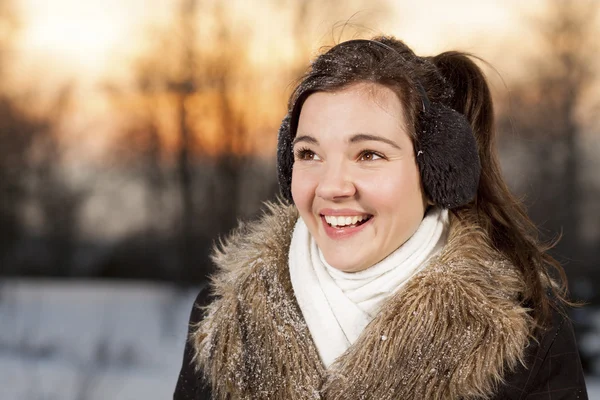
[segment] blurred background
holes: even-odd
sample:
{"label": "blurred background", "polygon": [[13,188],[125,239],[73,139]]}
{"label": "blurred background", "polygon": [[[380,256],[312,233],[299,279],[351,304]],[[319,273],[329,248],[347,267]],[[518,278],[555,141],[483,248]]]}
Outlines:
{"label": "blurred background", "polygon": [[475,53],[493,66],[482,64],[491,82],[495,98],[502,164],[510,186],[522,197],[547,241],[562,237],[552,253],[564,264],[573,298],[588,304],[572,312],[592,398],[600,398],[600,191],[600,1],[591,0],[429,1],[425,4],[403,0],[229,0],[0,0],[0,399],[170,399],[180,366],[189,313],[194,299],[212,269],[208,256],[214,242],[238,223],[258,216],[262,202],[276,196],[275,150],[277,130],[295,82],[321,48],[351,38],[390,34],[404,40],[421,56],[454,49]]}

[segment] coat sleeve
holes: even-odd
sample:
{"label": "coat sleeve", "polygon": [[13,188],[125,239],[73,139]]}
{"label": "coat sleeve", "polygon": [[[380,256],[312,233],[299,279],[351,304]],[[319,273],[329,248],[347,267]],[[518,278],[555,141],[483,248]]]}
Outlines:
{"label": "coat sleeve", "polygon": [[194,354],[193,344],[190,339],[193,327],[204,318],[203,308],[210,303],[209,288],[204,288],[199,293],[194,303],[191,313],[187,337],[184,350],[182,367],[177,381],[173,397],[174,400],[209,400],[212,398],[210,389],[200,374],[196,371],[192,361]]}
{"label": "coat sleeve", "polygon": [[552,327],[545,330],[538,338],[539,342],[532,341],[526,354],[526,360],[527,368],[520,366],[518,370],[507,377],[506,384],[502,386],[501,391],[494,399],[543,400],[568,400],[575,399],[584,400],[588,399],[583,372],[572,325],[568,318],[555,311],[553,315]]}

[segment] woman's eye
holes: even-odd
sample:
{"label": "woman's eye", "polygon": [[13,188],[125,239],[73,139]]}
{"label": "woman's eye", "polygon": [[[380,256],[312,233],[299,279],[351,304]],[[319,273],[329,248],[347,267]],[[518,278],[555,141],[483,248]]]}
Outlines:
{"label": "woman's eye", "polygon": [[312,150],[308,149],[300,149],[295,152],[295,159],[298,160],[310,161],[313,160],[319,160],[319,158]]}
{"label": "woman's eye", "polygon": [[375,152],[371,151],[365,151],[360,154],[359,159],[361,161],[373,161],[384,158],[381,155]]}

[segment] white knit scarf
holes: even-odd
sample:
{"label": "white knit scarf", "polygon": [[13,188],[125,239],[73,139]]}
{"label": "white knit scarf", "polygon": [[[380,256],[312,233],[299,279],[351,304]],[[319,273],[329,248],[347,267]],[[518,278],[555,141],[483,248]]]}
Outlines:
{"label": "white knit scarf", "polygon": [[328,367],[354,343],[363,330],[376,315],[384,302],[413,276],[426,266],[428,260],[442,249],[447,240],[448,211],[437,208],[431,208],[412,237],[383,260],[368,269],[353,273],[342,272],[328,265],[303,220],[299,218],[294,229],[289,254],[289,264],[292,287],[324,366]]}

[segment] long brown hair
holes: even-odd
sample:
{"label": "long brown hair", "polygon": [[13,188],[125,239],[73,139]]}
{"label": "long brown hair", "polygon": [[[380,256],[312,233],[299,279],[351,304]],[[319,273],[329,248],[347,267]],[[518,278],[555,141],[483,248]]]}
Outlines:
{"label": "long brown hair", "polygon": [[[401,41],[388,36],[371,39],[386,46],[373,46],[367,41],[354,41],[351,46],[337,45],[317,57],[290,97],[288,105],[293,135],[303,101],[312,93],[322,91],[330,92],[339,90],[358,82],[371,82],[383,85],[395,91],[403,105],[413,140],[417,140],[419,110],[423,107],[422,91],[424,90],[429,101],[441,103],[464,115],[471,125],[477,144],[481,167],[481,173],[476,197],[470,204],[451,211],[458,217],[467,214],[474,215],[478,224],[486,233],[491,243],[501,254],[518,268],[526,285],[526,292],[521,294],[523,302],[532,308],[534,317],[538,323],[545,324],[551,313],[551,307],[567,303],[566,276],[560,264],[547,253],[548,247],[540,242],[537,228],[527,215],[524,206],[510,191],[502,175],[496,149],[493,102],[487,81],[482,71],[468,54],[454,51],[445,52],[433,57],[419,57]],[[561,285],[553,285],[551,275],[555,275]],[[548,297],[548,290],[554,295]]]}

